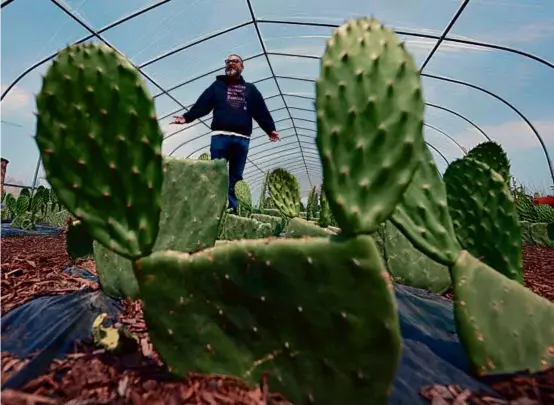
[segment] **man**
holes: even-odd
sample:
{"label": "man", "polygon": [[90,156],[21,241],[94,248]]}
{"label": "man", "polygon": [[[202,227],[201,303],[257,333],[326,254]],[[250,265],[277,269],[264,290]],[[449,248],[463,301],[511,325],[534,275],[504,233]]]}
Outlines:
{"label": "man", "polygon": [[208,114],[213,110],[213,116],[211,127],[213,132],[210,149],[211,159],[226,159],[229,163],[229,189],[228,194],[229,206],[236,215],[238,208],[238,203],[235,191],[235,184],[242,179],[248,153],[250,139],[252,132],[252,119],[254,119],[269,137],[270,142],[277,142],[280,138],[273,120],[263,97],[254,84],[246,82],[242,76],[244,65],[241,57],[234,54],[225,59],[225,75],[216,76],[216,80],[204,91],[190,110],[181,116],[174,116],[173,124],[182,124],[189,123]]}

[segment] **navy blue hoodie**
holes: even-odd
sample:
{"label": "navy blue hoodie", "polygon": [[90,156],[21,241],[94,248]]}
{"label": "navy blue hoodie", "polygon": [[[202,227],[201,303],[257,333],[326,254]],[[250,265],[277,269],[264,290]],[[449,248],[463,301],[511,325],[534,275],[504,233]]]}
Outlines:
{"label": "navy blue hoodie", "polygon": [[220,75],[201,95],[191,109],[183,115],[187,123],[191,122],[208,114],[213,110],[213,119],[211,125],[212,131],[228,131],[251,137],[252,129],[252,119],[256,120],[260,127],[268,134],[275,130],[275,125],[264,99],[254,84],[246,82],[241,76],[237,81],[229,83],[226,75]]}

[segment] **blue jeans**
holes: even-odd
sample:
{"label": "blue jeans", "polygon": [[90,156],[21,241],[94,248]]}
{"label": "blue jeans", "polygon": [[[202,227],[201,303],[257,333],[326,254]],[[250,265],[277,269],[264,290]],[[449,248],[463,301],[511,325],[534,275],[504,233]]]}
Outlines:
{"label": "blue jeans", "polygon": [[215,135],[211,137],[210,155],[212,160],[219,159],[226,159],[229,163],[229,186],[228,195],[229,207],[236,213],[238,209],[238,203],[235,191],[235,186],[237,182],[243,179],[243,175],[249,148],[249,139],[237,136],[227,135]]}

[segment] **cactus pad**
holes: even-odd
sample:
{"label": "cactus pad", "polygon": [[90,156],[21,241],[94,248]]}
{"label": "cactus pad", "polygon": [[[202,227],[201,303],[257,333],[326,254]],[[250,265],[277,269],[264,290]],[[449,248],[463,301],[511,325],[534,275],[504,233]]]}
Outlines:
{"label": "cactus pad", "polygon": [[433,260],[419,250],[415,248],[409,240],[388,220],[384,230],[381,234],[385,250],[385,258],[388,270],[395,282],[413,287],[427,290],[437,294],[443,294],[451,285],[449,268]]}
{"label": "cactus pad", "polygon": [[372,233],[390,216],[407,188],[419,164],[421,148],[424,142],[423,133],[424,103],[420,75],[412,57],[406,50],[394,32],[373,19],[362,18],[348,21],[336,30],[328,41],[326,49],[321,61],[321,74],[316,84],[317,144],[322,161],[324,187],[330,207],[339,226],[345,234]]}
{"label": "cactus pad", "polygon": [[296,176],[281,168],[277,168],[271,172],[268,180],[271,199],[275,205],[283,215],[290,218],[298,216],[300,211],[300,202],[299,183]]}
{"label": "cactus pad", "polygon": [[458,335],[466,353],[476,372],[480,374],[493,373],[508,373],[530,369],[534,371],[554,365],[554,304],[532,292],[520,284],[503,276],[493,269],[471,256],[467,251],[463,251],[455,265],[451,270],[454,292],[454,309]]}
{"label": "cactus pad", "polygon": [[522,235],[515,206],[505,179],[485,164],[472,158],[465,157],[451,163],[445,172],[443,178],[446,186],[449,210],[457,237],[462,247],[480,260],[509,278],[522,282],[523,278],[522,259]]}
{"label": "cactus pad", "polygon": [[492,141],[488,141],[477,145],[467,153],[466,157],[475,159],[488,165],[492,169],[501,175],[509,185],[510,177],[510,163],[506,153],[498,143]]}
{"label": "cactus pad", "polygon": [[392,286],[371,237],[365,235],[347,239],[337,237],[300,240],[258,240],[231,242],[192,255],[172,252],[158,252],[139,261],[136,270],[144,305],[144,314],[152,341],[165,362],[180,376],[192,371],[236,375],[257,383],[263,370],[269,373],[269,387],[282,393],[293,403],[339,405],[359,403],[360,399],[369,404],[385,405],[400,356],[401,341]]}
{"label": "cactus pad", "polygon": [[[211,161],[165,157],[163,167],[165,175],[162,190],[162,210],[159,227],[159,233],[153,251],[176,250],[184,252],[193,252],[214,246],[227,200],[228,178],[227,166],[225,160],[215,160]],[[98,273],[103,292],[112,297],[127,297],[135,300],[139,295],[138,286],[133,273],[132,262],[95,243],[94,250]]]}
{"label": "cactus pad", "polygon": [[70,45],[59,53],[46,73],[41,90],[37,97],[38,117],[35,137],[45,169],[46,177],[60,200],[70,213],[82,221],[94,239],[123,256],[133,259],[149,254],[157,236],[161,202],[161,190],[163,181],[161,147],[163,135],[156,118],[153,101],[139,72],[124,58],[106,46],[98,44]]}
{"label": "cactus pad", "polygon": [[456,237],[448,209],[446,192],[444,184],[441,179],[433,157],[427,146],[423,145],[420,165],[412,180],[401,202],[397,206],[391,218],[391,222],[411,241],[414,246],[432,259],[446,266],[451,266],[456,260],[461,249]]}

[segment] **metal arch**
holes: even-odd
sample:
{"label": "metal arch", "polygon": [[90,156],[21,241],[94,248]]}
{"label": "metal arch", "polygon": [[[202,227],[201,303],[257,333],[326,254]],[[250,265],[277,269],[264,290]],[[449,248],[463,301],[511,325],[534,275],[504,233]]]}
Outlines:
{"label": "metal arch", "polygon": [[[306,168],[301,165],[299,166],[290,168],[286,168],[286,170],[295,175],[298,179],[300,184],[303,179],[308,180],[304,169]],[[264,181],[265,177],[261,176],[261,177],[254,178],[244,179],[251,187],[252,190],[259,188],[260,183]],[[315,170],[311,173],[318,176],[318,180],[322,180],[323,173],[319,171]],[[312,186],[308,184],[307,187],[311,188]]]}
{"label": "metal arch", "polygon": [[447,133],[441,129],[437,127],[430,124],[424,123],[424,127],[425,126],[434,130],[440,133],[446,137],[458,146],[458,147],[462,152],[463,154],[467,154],[467,150],[463,147],[452,137]]}
{"label": "metal arch", "polygon": [[[285,161],[280,159],[286,159],[296,155],[300,152],[297,150],[294,151],[287,151],[287,153],[281,154],[279,155],[281,156],[274,156],[268,159],[259,162],[259,165],[263,165],[265,166],[270,165],[277,161],[278,162],[283,162]],[[312,154],[307,156],[307,157],[312,163],[321,164],[321,160],[319,154],[314,153]],[[270,157],[268,156],[264,156],[259,159],[263,159],[266,157]]]}
{"label": "metal arch", "polygon": [[[288,171],[295,175],[298,179],[301,186],[301,190],[306,189],[310,189],[313,187],[306,183],[302,184],[304,180],[308,180],[304,170],[302,166],[298,168],[293,168]],[[250,186],[254,194],[254,189],[258,195],[261,190],[261,185],[265,178],[263,177],[252,179],[244,179]],[[323,181],[321,172],[311,172],[318,176],[318,180],[322,180],[321,181],[320,185]]]}
{"label": "metal arch", "polygon": [[[53,3],[76,22],[88,31],[95,37],[111,48],[115,51],[123,55],[119,50],[108,41],[99,34],[91,27],[85,22],[75,15],[63,5],[59,3],[59,0],[49,0]],[[145,72],[129,61],[135,68],[155,86],[179,105],[181,105],[184,109],[188,110],[182,103],[171,95],[153,79]],[[211,128],[203,120],[199,119],[206,127]],[[255,166],[256,166],[254,162],[250,162]]]}
{"label": "metal arch", "polygon": [[456,22],[462,14],[464,10],[469,3],[469,0],[464,0],[447,26],[443,32],[422,64],[419,70],[421,73],[432,58]]}
{"label": "metal arch", "polygon": [[522,119],[524,120],[539,141],[545,155],[548,164],[551,177],[554,183],[554,166],[551,159],[547,149],[544,141],[534,126],[526,116],[522,112],[509,102],[505,99],[498,95],[484,88],[467,82],[436,75],[422,73],[422,77],[423,76],[456,84],[469,87],[483,92],[491,96],[500,101],[507,106],[513,111]]}
{"label": "metal arch", "polygon": [[[264,163],[269,162],[273,162],[273,161],[285,158],[288,156],[292,156],[299,152],[298,151],[293,149],[291,149],[286,151],[291,153],[288,153],[282,154],[271,159],[265,160]],[[425,141],[426,145],[428,146],[438,153],[448,166],[450,162],[440,150],[436,147],[427,141]],[[319,161],[321,165],[321,161],[319,160]],[[264,155],[262,158],[265,157]]]}
{"label": "metal arch", "polygon": [[[261,183],[265,180],[265,176],[251,179],[244,179],[250,186],[252,191],[256,190],[259,194]],[[301,164],[301,166],[286,170],[295,175],[298,179],[300,183],[303,179],[308,180],[305,173],[304,168]],[[315,171],[311,172],[319,176],[322,176],[322,172]],[[309,190],[312,186],[308,185]]]}
{"label": "metal arch", "polygon": [[[454,138],[449,135],[444,131],[432,125],[425,123],[424,122],[424,126],[426,126],[440,133],[446,137],[454,143],[461,150],[463,154],[467,153],[466,149],[459,144]],[[294,120],[298,120],[312,123],[317,124],[317,121],[304,118],[297,117],[293,117]],[[311,112],[315,114],[315,110],[305,109],[307,108],[301,108],[291,107],[291,109],[295,109],[308,112]]]}
{"label": "metal arch", "polygon": [[[291,172],[295,170],[301,169],[305,166],[303,166],[303,162],[299,162],[297,165],[293,166],[282,166],[282,168],[288,171],[292,171]],[[313,170],[313,173],[316,173],[317,175],[321,175],[324,173],[319,168],[309,165],[307,166]],[[262,178],[264,177],[260,177],[260,179]],[[245,178],[248,179],[248,177]]]}
{"label": "metal arch", "polygon": [[[189,158],[195,154],[205,149],[210,147],[210,144],[206,144],[192,152],[184,158]],[[265,146],[268,144],[257,144],[259,145],[255,145],[250,148],[249,147],[249,151],[256,149],[260,148],[259,147]],[[312,136],[310,136],[302,134],[298,134],[299,137],[303,138],[312,139],[316,139]],[[295,135],[289,135],[291,136],[282,137],[281,140],[289,139]],[[261,139],[261,137],[255,137],[257,138],[252,138],[251,141]]]}
{"label": "metal arch", "polygon": [[[301,162],[302,162],[302,156],[299,156],[298,152],[293,153],[295,154],[290,154],[286,156],[282,156],[285,157],[289,157],[286,159],[278,161],[279,165],[285,165],[290,163]],[[318,166],[320,163],[319,159],[315,157],[311,157],[306,160],[306,162]],[[270,159],[272,160],[265,161],[264,164],[263,168],[266,169],[276,163],[276,159]],[[250,173],[252,172],[247,172]]]}
{"label": "metal arch", "polygon": [[446,157],[442,154],[440,150],[431,144],[427,142],[425,142],[427,146],[428,146],[434,150],[441,156],[448,166],[450,163]]}
{"label": "metal arch", "polygon": [[492,139],[476,124],[474,122],[463,115],[457,112],[456,111],[443,106],[431,103],[426,102],[426,105],[431,107],[445,111],[450,113],[462,119],[468,123],[481,133],[487,140],[492,142]]}
{"label": "metal arch", "polygon": [[[269,155],[274,154],[281,153],[282,151],[297,150],[299,149],[295,146],[290,145],[291,146],[291,147],[287,149],[283,148],[278,151],[274,149],[272,154],[271,152]],[[268,156],[263,153],[272,151],[271,149],[265,149],[251,155],[252,156],[258,156],[262,154],[264,154],[264,155],[258,158],[263,158]],[[306,145],[309,147],[306,149],[312,153],[316,153],[319,155],[317,148],[310,146],[312,145]],[[289,145],[285,145],[285,146],[289,146]]]}
{"label": "metal arch", "polygon": [[[250,13],[252,22],[256,31],[257,36],[267,62],[269,68],[274,80],[276,86],[278,90],[281,95],[282,100],[292,120],[292,116],[288,107],[279,83],[276,77],[275,72],[272,65],[265,46],[259,27],[257,23],[255,14],[250,0],[246,0],[247,5]],[[298,142],[301,152],[302,149],[299,138],[298,137]],[[308,178],[310,178],[307,167],[306,164],[306,171],[308,175]],[[294,127],[294,121],[293,124]],[[311,185],[311,179],[310,182]]]}
{"label": "metal arch", "polygon": [[[298,148],[292,148],[280,152],[278,155],[270,153],[259,157],[255,160],[260,164],[264,164],[269,162],[273,162],[279,159],[286,158],[286,157],[296,153],[299,153]],[[314,151],[312,151],[304,156],[320,161],[320,155]],[[250,168],[246,168],[247,171]]]}
{"label": "metal arch", "polygon": [[[492,139],[475,123],[463,115],[453,110],[443,106],[425,102],[426,105],[435,108],[445,111],[457,116],[465,121],[481,133],[488,141],[492,141]],[[287,93],[283,93],[286,97],[290,97],[310,100],[315,101],[314,97],[300,95]],[[299,79],[292,77],[287,77],[286,79],[294,80]],[[309,80],[313,79],[309,79],[301,78],[302,81]],[[299,127],[297,128],[303,129],[307,129]],[[315,130],[310,129],[310,130],[315,132]]]}
{"label": "metal arch", "polygon": [[143,63],[139,67],[139,69],[146,67],[166,58],[173,55],[183,51],[201,43],[206,42],[212,39],[248,26],[253,24],[253,21],[246,21],[248,22],[241,23],[216,32],[204,38],[198,40],[191,43],[174,49],[170,51],[166,52]]}

